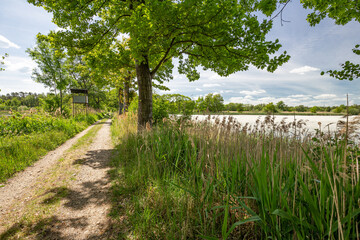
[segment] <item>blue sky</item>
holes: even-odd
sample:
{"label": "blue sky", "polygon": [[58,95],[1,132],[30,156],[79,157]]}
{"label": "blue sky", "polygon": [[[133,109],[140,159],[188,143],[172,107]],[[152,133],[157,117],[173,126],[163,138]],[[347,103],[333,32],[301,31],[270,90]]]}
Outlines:
{"label": "blue sky", "polygon": [[[279,19],[274,22],[274,26],[268,37],[270,39],[279,39],[283,46],[280,51],[287,51],[291,57],[290,61],[282,66],[275,72],[271,73],[251,67],[249,71],[236,73],[228,77],[221,77],[210,71],[201,71],[201,77],[198,81],[189,82],[184,75],[179,75],[174,68],[174,80],[166,84],[171,89],[170,93],[179,93],[195,98],[211,93],[220,93],[224,98],[225,102],[237,102],[254,104],[283,101],[289,105],[338,105],[346,103],[346,94],[349,93],[350,104],[360,104],[360,79],[352,81],[340,81],[330,77],[320,75],[321,70],[340,69],[339,64],[347,60],[359,62],[359,57],[352,53],[351,49],[360,42],[360,23],[352,22],[344,26],[336,26],[333,20],[327,19],[315,27],[310,27],[306,20],[306,16],[309,11],[302,8],[298,1],[292,1],[286,8],[283,14],[283,18],[291,22],[281,25]],[[26,55],[25,50],[34,46],[36,33],[46,34],[51,30],[58,28],[51,21],[52,16],[43,9],[28,4],[26,0],[1,0],[0,17],[0,55],[8,53],[4,72],[0,72],[0,94],[4,94],[17,91],[34,92],[47,92],[48,90],[31,79],[31,73],[36,64]]]}

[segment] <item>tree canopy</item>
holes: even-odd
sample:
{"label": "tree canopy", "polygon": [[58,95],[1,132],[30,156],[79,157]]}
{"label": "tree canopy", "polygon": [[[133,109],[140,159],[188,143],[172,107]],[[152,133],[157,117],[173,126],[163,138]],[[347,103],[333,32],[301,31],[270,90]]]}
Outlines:
{"label": "tree canopy", "polygon": [[51,33],[51,38],[55,41],[67,46],[69,53],[75,53],[90,51],[100,44],[111,43],[121,36],[129,36],[128,44],[131,55],[135,62],[136,74],[138,82],[139,94],[138,127],[143,127],[152,121],[152,80],[155,79],[160,69],[166,69],[162,72],[170,77],[173,66],[172,59],[179,59],[179,73],[186,75],[190,81],[199,79],[199,65],[205,70],[209,69],[223,76],[227,76],[235,72],[247,70],[250,65],[273,72],[280,65],[287,61],[290,57],[285,53],[275,55],[281,46],[278,40],[270,41],[265,38],[272,27],[272,19],[266,19],[275,11],[278,3],[288,2],[284,0],[259,0],[245,1],[223,0],[208,0],[204,1],[192,0],[134,0],[112,1],[95,0],[85,1],[61,0],[57,1],[49,0],[27,0],[32,4],[43,7],[48,11],[53,13],[53,22],[65,30]]}

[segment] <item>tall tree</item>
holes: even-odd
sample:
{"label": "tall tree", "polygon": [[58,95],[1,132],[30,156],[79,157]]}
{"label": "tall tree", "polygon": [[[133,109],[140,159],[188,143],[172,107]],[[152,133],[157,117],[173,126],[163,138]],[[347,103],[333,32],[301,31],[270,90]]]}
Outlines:
{"label": "tall tree", "polygon": [[[319,23],[326,17],[334,19],[336,24],[340,25],[344,25],[352,21],[356,21],[360,23],[360,2],[357,0],[329,0],[325,1],[319,0],[300,0],[305,8],[313,9],[315,11],[309,14],[307,19],[311,26],[314,26]],[[360,65],[349,61],[345,61],[347,62],[341,64],[342,70],[330,70],[326,71],[329,75],[336,78],[340,80],[348,80],[352,81],[354,79],[360,78]],[[352,51],[357,55],[360,55],[360,46],[358,43]],[[325,72],[324,71],[320,73],[322,76]]]}
{"label": "tall tree", "polygon": [[37,37],[37,42],[36,46],[32,49],[27,49],[26,51],[34,61],[39,65],[33,70],[32,77],[36,82],[42,83],[52,91],[56,93],[58,89],[60,96],[60,104],[59,102],[60,111],[62,114],[63,106],[63,95],[67,88],[70,82],[70,79],[64,63],[65,61],[65,56],[61,49],[57,49],[50,44],[47,40],[45,36],[39,35]]}
{"label": "tall tree", "polygon": [[152,82],[161,67],[172,69],[172,58],[179,58],[179,72],[186,75],[190,81],[196,80],[200,77],[197,67],[202,66],[205,70],[210,69],[222,76],[227,76],[237,71],[245,71],[251,65],[261,69],[265,68],[271,72],[290,58],[285,52],[277,56],[271,57],[281,46],[278,41],[267,41],[266,36],[272,27],[272,20],[259,20],[259,11],[269,17],[276,9],[276,4],[286,0],[253,0],[249,1],[229,0],[208,0],[204,1],[192,0],[134,0],[112,1],[97,0],[85,1],[62,0],[58,1],[48,0],[27,0],[32,4],[43,7],[53,14],[53,21],[60,27],[68,30],[51,33],[54,40],[64,43],[74,51],[88,51],[105,41],[114,40],[122,34],[130,35],[129,46],[133,58],[134,58],[139,91],[138,127],[142,128],[148,123],[152,124]]}

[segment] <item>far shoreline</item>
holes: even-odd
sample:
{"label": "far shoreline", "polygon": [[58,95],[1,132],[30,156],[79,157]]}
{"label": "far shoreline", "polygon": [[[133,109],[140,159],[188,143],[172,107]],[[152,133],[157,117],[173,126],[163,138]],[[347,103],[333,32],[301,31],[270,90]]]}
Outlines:
{"label": "far shoreline", "polygon": [[[321,112],[317,113],[305,112],[282,112],[274,113],[256,112],[218,112],[214,113],[194,113],[190,115],[271,115],[278,116],[276,115],[283,116],[328,116],[346,116],[346,114],[336,113]],[[352,116],[356,116],[358,115],[354,115]]]}

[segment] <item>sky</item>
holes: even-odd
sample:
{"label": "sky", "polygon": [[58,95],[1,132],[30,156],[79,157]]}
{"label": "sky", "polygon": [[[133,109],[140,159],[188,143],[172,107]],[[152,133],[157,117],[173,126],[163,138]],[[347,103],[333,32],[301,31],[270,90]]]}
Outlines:
{"label": "sky", "polygon": [[[340,69],[340,64],[348,60],[359,63],[360,59],[351,50],[360,41],[360,23],[351,22],[344,26],[335,25],[333,20],[327,18],[315,27],[310,27],[306,20],[306,16],[310,11],[302,8],[299,1],[292,0],[285,9],[283,13],[283,19],[290,22],[281,24],[279,18],[275,19],[274,26],[268,36],[269,40],[279,39],[282,46],[280,52],[286,51],[292,57],[288,62],[281,66],[273,73],[251,67],[248,71],[235,73],[227,77],[222,77],[211,71],[204,71],[200,69],[200,80],[190,83],[184,75],[179,75],[175,67],[173,73],[174,79],[166,84],[170,91],[155,91],[160,94],[169,93],[179,93],[195,99],[210,93],[218,93],[223,96],[225,103],[234,102],[249,104],[256,104],[282,101],[291,106],[301,105],[314,106],[330,106],[346,104],[346,94],[349,94],[349,104],[360,104],[360,79],[352,81],[340,81],[327,75],[321,76],[319,72],[331,69]],[[9,54],[5,61],[5,71],[0,72],[0,94],[23,91],[40,93],[49,91],[43,85],[33,81],[31,77],[32,69],[37,66],[26,53],[26,49],[34,47],[37,33],[47,34],[51,30],[57,29],[56,25],[52,23],[52,15],[41,8],[31,5],[25,0],[0,0],[1,4],[0,11],[0,55]]]}

